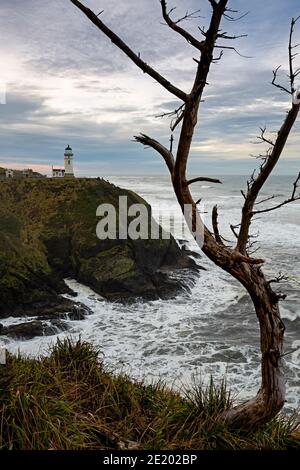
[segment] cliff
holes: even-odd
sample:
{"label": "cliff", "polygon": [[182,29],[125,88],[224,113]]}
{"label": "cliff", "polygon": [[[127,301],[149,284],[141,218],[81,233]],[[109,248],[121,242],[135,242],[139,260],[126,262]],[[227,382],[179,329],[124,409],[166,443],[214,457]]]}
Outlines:
{"label": "cliff", "polygon": [[174,239],[164,240],[99,240],[96,234],[96,226],[100,219],[96,215],[97,207],[103,203],[110,203],[118,209],[119,195],[128,196],[128,205],[144,202],[137,194],[119,188],[99,178],[66,180],[62,179],[28,180],[30,179],[0,181],[0,316],[43,313],[52,309],[57,312],[58,304],[62,310],[69,309],[70,305],[62,305],[60,294],[69,291],[63,281],[64,277],[71,277],[93,288],[96,292],[109,299],[121,300],[139,297],[146,299],[166,298],[175,294],[182,285],[179,281],[171,280],[168,274],[174,269],[195,267],[195,263],[178,247]]}

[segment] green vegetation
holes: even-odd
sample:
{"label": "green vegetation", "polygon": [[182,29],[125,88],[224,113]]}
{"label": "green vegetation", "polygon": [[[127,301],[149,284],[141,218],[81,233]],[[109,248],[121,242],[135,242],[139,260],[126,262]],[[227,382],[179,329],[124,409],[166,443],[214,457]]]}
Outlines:
{"label": "green vegetation", "polygon": [[96,226],[100,219],[96,215],[97,206],[106,203],[112,204],[117,210],[119,203],[119,196],[128,196],[128,206],[137,203],[146,202],[133,192],[118,188],[102,179],[83,178],[67,179],[33,179],[0,180],[0,314],[10,315],[17,304],[21,310],[31,313],[34,303],[60,302],[59,294],[64,292],[65,286],[61,279],[65,277],[72,277],[90,286],[100,294],[113,299],[142,296],[149,298],[155,298],[172,288],[157,275],[157,271],[168,264],[178,267],[180,262],[185,261],[188,268],[191,263],[182,253],[173,238],[169,240],[98,240],[96,233]]}
{"label": "green vegetation", "polygon": [[0,366],[0,449],[207,449],[275,449],[300,448],[300,431],[294,419],[279,417],[260,430],[249,434],[231,430],[220,420],[221,412],[231,405],[231,399],[224,384],[218,389],[212,382],[205,391],[196,386],[184,396],[170,390],[162,384],[150,385],[134,382],[125,376],[116,376],[103,367],[100,354],[86,342],[66,340],[56,344],[49,357],[37,360],[9,355],[6,366]]}

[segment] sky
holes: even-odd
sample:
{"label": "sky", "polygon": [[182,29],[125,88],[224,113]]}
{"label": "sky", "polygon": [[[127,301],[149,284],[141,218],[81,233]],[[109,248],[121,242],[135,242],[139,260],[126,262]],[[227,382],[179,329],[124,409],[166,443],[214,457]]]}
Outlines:
{"label": "sky", "polygon": [[[168,146],[170,137],[169,119],[155,117],[179,106],[179,100],[165,90],[150,77],[144,74],[120,51],[68,0],[1,0],[0,7],[0,166],[15,168],[30,167],[50,175],[51,165],[62,165],[64,149],[69,143],[73,147],[75,172],[79,176],[138,175],[168,174],[164,163],[158,154],[133,142],[133,136],[141,132],[148,134]],[[264,146],[254,145],[260,126],[266,126],[270,132],[278,131],[290,103],[290,96],[271,86],[272,70],[282,64],[281,83],[288,85],[286,74],[288,65],[287,45],[291,18],[300,14],[299,0],[251,0],[231,0],[228,5],[241,14],[250,12],[238,22],[222,21],[222,28],[230,34],[248,34],[233,43],[243,57],[230,50],[224,51],[223,59],[212,67],[200,112],[189,161],[189,173],[195,175],[247,174],[259,163],[252,155],[264,152]],[[189,93],[195,72],[197,51],[162,22],[159,0],[84,0],[84,4],[97,12],[104,10],[100,18],[147,62],[177,86]],[[201,34],[197,26],[207,26],[212,8],[207,0],[168,0],[168,7],[177,7],[173,13],[173,19],[200,8],[199,17],[181,24],[199,38]],[[300,119],[293,131],[281,162],[276,171],[280,174],[293,174],[299,172]],[[300,20],[295,32],[295,43],[300,42]],[[233,45],[232,41],[222,41],[226,45]],[[174,136],[176,145],[178,138],[178,130]]]}

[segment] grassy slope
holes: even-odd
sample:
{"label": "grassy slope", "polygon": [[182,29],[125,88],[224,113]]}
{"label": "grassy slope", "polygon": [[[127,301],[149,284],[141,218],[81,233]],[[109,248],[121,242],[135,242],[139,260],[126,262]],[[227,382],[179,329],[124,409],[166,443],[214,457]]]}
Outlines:
{"label": "grassy slope", "polygon": [[[96,213],[97,206],[102,202],[111,203],[116,206],[120,194],[120,190],[102,180],[88,179],[61,180],[57,179],[35,180],[27,180],[5,181],[1,182],[0,201],[0,235],[5,246],[11,247],[9,256],[2,248],[0,254],[7,264],[14,251],[20,263],[20,272],[26,275],[27,268],[47,274],[50,270],[44,247],[42,243],[43,239],[60,238],[76,236],[76,243],[79,248],[88,244],[92,247],[96,245],[96,226],[97,222]],[[138,197],[127,190],[122,190],[122,194],[126,194],[137,203]]]}
{"label": "grassy slope", "polygon": [[184,397],[168,389],[161,384],[153,385],[135,383],[125,376],[115,376],[104,368],[97,352],[88,343],[66,341],[56,344],[49,357],[38,360],[9,356],[7,366],[0,366],[0,449],[127,449],[273,449],[300,448],[300,432],[293,420],[280,417],[272,422],[265,428],[250,434],[229,430],[219,419],[221,411],[230,405],[230,398],[224,387],[217,390],[213,384],[206,390],[196,387]]}

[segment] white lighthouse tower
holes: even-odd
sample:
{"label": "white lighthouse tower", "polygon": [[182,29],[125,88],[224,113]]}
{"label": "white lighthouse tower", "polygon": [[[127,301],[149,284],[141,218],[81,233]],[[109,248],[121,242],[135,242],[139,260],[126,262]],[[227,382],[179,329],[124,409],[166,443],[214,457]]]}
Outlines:
{"label": "white lighthouse tower", "polygon": [[74,177],[73,164],[73,155],[72,148],[68,145],[65,150],[64,157],[65,172],[64,176],[73,178]]}

